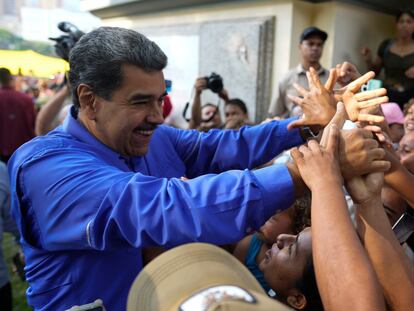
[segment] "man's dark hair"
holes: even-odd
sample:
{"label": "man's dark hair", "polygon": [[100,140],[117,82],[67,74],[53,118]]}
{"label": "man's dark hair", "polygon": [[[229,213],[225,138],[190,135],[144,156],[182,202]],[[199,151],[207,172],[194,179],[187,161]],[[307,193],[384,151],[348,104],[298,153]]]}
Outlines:
{"label": "man's dark hair", "polygon": [[1,68],[0,69],[0,85],[3,86],[8,86],[10,83],[12,79],[12,76],[10,71],[9,70],[9,69],[3,67]]}
{"label": "man's dark hair", "polygon": [[396,21],[400,21],[398,20],[400,19],[402,15],[406,14],[410,16],[414,19],[414,9],[404,9],[406,10],[402,10],[398,11],[397,15],[396,16]]}
{"label": "man's dark hair", "polygon": [[224,104],[227,105],[234,105],[238,107],[246,114],[247,114],[247,109],[246,105],[242,100],[238,98],[233,98],[235,99],[230,99]]}
{"label": "man's dark hair", "polygon": [[99,96],[110,101],[113,92],[121,86],[123,81],[121,65],[126,64],[134,65],[147,72],[160,71],[166,67],[167,63],[167,57],[155,42],[151,41],[143,35],[135,31],[116,27],[101,27],[93,31],[82,36],[71,51],[69,57],[70,68],[69,77],[73,98],[74,106],[78,109],[80,105],[77,90],[78,86],[83,83],[91,87],[92,91]]}
{"label": "man's dark hair", "polygon": [[311,255],[307,261],[303,273],[302,278],[296,285],[304,295],[306,298],[307,303],[304,310],[309,311],[317,310],[318,311],[324,310],[322,302],[317,285],[312,255]]}

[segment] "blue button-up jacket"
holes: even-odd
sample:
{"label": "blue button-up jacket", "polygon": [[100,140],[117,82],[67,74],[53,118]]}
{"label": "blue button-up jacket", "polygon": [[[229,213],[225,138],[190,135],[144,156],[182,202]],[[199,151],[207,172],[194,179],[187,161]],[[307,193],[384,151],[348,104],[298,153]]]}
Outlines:
{"label": "blue button-up jacket", "polygon": [[[27,291],[28,302],[37,310],[64,310],[74,305],[81,305],[101,298],[109,311],[125,309],[129,288],[142,267],[141,249],[147,246],[164,246],[168,248],[180,244],[197,241],[219,244],[233,243],[243,237],[248,229],[256,229],[278,209],[287,208],[294,200],[292,180],[286,166],[276,166],[250,171],[255,167],[268,161],[282,151],[303,142],[297,130],[287,131],[287,124],[293,120],[275,121],[263,125],[243,128],[239,131],[227,130],[213,130],[207,133],[159,126],[152,136],[148,152],[145,156],[126,159],[100,142],[85,129],[73,116],[69,115],[64,124],[45,136],[35,138],[21,147],[9,162],[12,193],[12,211],[22,236],[21,240],[26,258],[26,276],[30,286]],[[179,180],[181,176],[187,176],[188,181]]]}

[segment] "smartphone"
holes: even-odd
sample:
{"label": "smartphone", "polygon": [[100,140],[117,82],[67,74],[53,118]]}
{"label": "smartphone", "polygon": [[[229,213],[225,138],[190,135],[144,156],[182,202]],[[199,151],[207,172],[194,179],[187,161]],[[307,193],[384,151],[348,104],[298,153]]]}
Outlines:
{"label": "smartphone", "polygon": [[364,91],[366,91],[378,89],[382,87],[382,81],[377,79],[371,79],[361,87],[361,92]]}

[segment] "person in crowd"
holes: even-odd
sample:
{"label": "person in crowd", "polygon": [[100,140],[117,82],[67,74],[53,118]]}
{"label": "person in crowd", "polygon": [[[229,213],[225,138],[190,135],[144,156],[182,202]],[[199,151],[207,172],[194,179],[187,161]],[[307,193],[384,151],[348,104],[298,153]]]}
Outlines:
{"label": "person in crowd", "polygon": [[34,137],[34,127],[36,115],[35,108],[33,101],[30,97],[14,89],[13,77],[7,68],[0,68],[0,153],[0,160],[7,162],[13,153],[18,147]]}
{"label": "person in crowd", "polygon": [[37,136],[46,134],[57,126],[62,124],[62,118],[60,116],[61,112],[66,115],[69,109],[64,107],[70,106],[71,101],[70,92],[70,87],[65,82],[61,87],[42,107],[38,113],[35,124],[35,133]]}
{"label": "person in crowd", "polygon": [[[413,304],[414,278],[413,269],[394,235],[382,205],[380,196],[384,174],[373,172],[365,175],[348,178],[341,176],[337,160],[338,145],[337,141],[338,130],[335,123],[325,135],[329,137],[323,149],[314,141],[310,141],[308,145],[292,149],[292,156],[312,194],[312,254],[319,291],[325,309],[330,310],[360,308],[366,310],[385,310],[384,299],[391,310],[410,310]],[[345,180],[348,191],[357,207],[357,234],[354,229],[344,198],[342,188]],[[298,238],[289,251],[297,257],[300,242]],[[355,291],[358,295],[343,288],[337,290],[332,288],[339,283]],[[280,251],[275,257],[283,258]],[[359,281],[354,281],[357,274]],[[340,249],[334,245],[341,245]]]}
{"label": "person in crowd", "polygon": [[413,106],[414,102],[414,98],[408,101],[408,102],[404,107],[404,111],[403,109],[404,115],[404,129],[405,133],[406,133],[410,131],[414,131],[414,108]]}
{"label": "person in crowd", "polygon": [[0,161],[0,298],[2,310],[7,311],[12,311],[12,289],[8,273],[8,269],[6,263],[4,259],[2,246],[3,244],[3,232],[8,232],[14,235],[14,237],[19,241],[20,236],[16,225],[12,218],[10,211],[10,190],[7,169],[6,165]]}
{"label": "person in crowd", "polygon": [[225,122],[224,129],[238,129],[245,125],[254,125],[249,119],[247,107],[245,103],[241,99],[237,98],[233,98],[226,101],[224,110],[225,114]]}
{"label": "person in crowd", "polygon": [[288,95],[299,95],[293,85],[296,83],[305,88],[308,88],[308,82],[306,74],[310,67],[316,69],[320,79],[324,84],[327,80],[330,72],[321,66],[320,59],[322,55],[324,44],[328,36],[328,34],[316,27],[309,27],[304,29],[300,37],[299,51],[301,58],[301,62],[297,67],[292,69],[285,75],[281,79],[278,86],[278,92],[276,98],[269,107],[269,116],[274,117],[274,116],[287,117],[292,116],[293,109],[296,105],[288,98]]}
{"label": "person in crowd", "polygon": [[398,153],[400,157],[401,164],[405,166],[413,175],[414,173],[414,132],[410,131],[405,134],[401,140],[399,146]]}
{"label": "person in crowd", "polygon": [[[303,143],[310,136],[328,124],[336,111],[331,102],[333,95],[324,89],[313,93],[301,104],[305,114],[300,120],[290,119],[272,122],[236,131],[211,131],[207,133],[177,129],[162,125],[162,104],[166,91],[163,70],[167,63],[167,57],[156,44],[135,31],[113,27],[101,27],[83,36],[71,51],[69,80],[74,104],[63,125],[47,135],[38,137],[22,146],[11,158],[9,165],[12,194],[12,211],[22,236],[21,240],[26,260],[26,278],[30,285],[27,294],[28,302],[36,309],[64,309],[102,299],[108,310],[124,310],[129,286],[142,267],[141,248],[149,246],[164,246],[168,248],[192,241],[202,241],[220,245],[237,242],[245,235],[248,228],[256,229],[278,209],[287,209],[304,190],[304,185],[294,164],[274,166],[252,171],[255,167],[268,161],[282,151]],[[371,133],[363,128],[341,133],[342,148],[339,156],[342,171],[349,176],[362,174],[374,170],[383,171],[389,169],[389,163],[382,161],[383,153],[376,145]],[[370,78],[370,73],[351,83],[348,92],[352,93]],[[355,93],[352,98],[357,110],[364,105]],[[186,176],[190,180],[182,181],[180,176]]]}
{"label": "person in crowd", "polygon": [[[222,123],[220,111],[218,105],[211,103],[207,103],[202,105],[201,100],[201,95],[203,91],[207,89],[207,79],[204,77],[197,77],[194,87],[194,96],[193,101],[191,107],[191,118],[189,122],[189,129],[196,129],[200,131],[207,131],[214,128],[220,128],[223,126]],[[227,91],[223,87],[223,89],[219,91],[218,95],[222,100],[227,101],[228,97]]]}
{"label": "person in crowd", "polygon": [[310,202],[309,198],[305,197],[296,200],[294,204],[286,210],[277,212],[262,225],[258,231],[245,237],[234,247],[233,254],[237,258],[244,264],[255,277],[268,294],[271,289],[264,279],[263,273],[260,271],[259,266],[260,262],[264,259],[265,254],[280,237],[285,234],[296,235],[306,227],[310,226]]}
{"label": "person in crowd", "polygon": [[396,17],[397,34],[396,38],[384,40],[380,45],[377,52],[377,56],[373,59],[371,50],[367,47],[363,47],[361,52],[369,70],[374,70],[378,75],[383,68],[385,73],[384,86],[387,88],[390,101],[398,103],[402,107],[409,99],[414,97],[414,10],[405,10],[399,12]]}
{"label": "person in crowd", "polygon": [[398,144],[404,134],[404,116],[398,104],[394,103],[385,103],[381,105],[381,108],[385,118],[385,121],[388,123],[390,138],[395,147],[398,147]]}

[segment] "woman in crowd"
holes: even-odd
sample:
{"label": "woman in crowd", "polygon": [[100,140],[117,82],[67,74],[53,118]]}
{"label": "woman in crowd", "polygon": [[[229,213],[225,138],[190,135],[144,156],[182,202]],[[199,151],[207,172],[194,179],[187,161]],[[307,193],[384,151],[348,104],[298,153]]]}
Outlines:
{"label": "woman in crowd", "polygon": [[294,204],[289,208],[283,211],[279,211],[274,215],[256,232],[243,238],[235,247],[233,252],[234,256],[240,260],[250,271],[256,278],[266,292],[272,295],[271,289],[265,280],[262,272],[260,271],[259,266],[260,262],[265,258],[265,253],[276,243],[287,234],[297,234],[310,225],[310,201],[308,197],[303,197],[303,198],[296,200]]}
{"label": "woman in crowd", "polygon": [[378,74],[383,68],[385,72],[384,86],[388,89],[388,95],[391,102],[396,102],[402,107],[410,98],[414,97],[414,10],[407,10],[400,12],[397,16],[397,38],[384,40],[380,45],[378,49],[377,55],[373,60],[371,50],[365,46],[362,50],[362,54],[369,70],[373,70]]}

